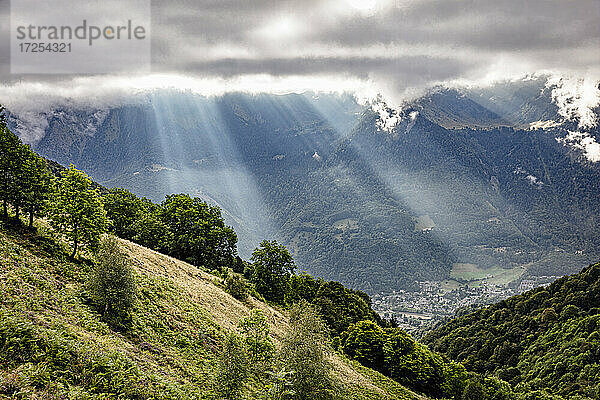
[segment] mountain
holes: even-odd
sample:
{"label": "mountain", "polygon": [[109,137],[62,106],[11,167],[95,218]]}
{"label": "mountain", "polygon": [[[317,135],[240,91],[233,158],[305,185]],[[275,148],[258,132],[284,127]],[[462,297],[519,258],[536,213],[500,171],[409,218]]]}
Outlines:
{"label": "mountain", "polygon": [[513,124],[503,118],[504,113],[497,113],[480,104],[478,97],[474,100],[469,97],[469,93],[464,93],[459,90],[441,87],[433,89],[425,96],[410,105],[424,117],[436,124],[448,129],[472,127],[470,128],[483,128],[503,126],[512,126]]}
{"label": "mountain", "polygon": [[[90,260],[72,262],[56,239],[4,224],[0,228],[0,286],[3,295],[0,300],[0,398],[45,398],[200,399],[215,398],[214,381],[217,374],[219,356],[228,332],[236,329],[240,320],[249,315],[251,310],[261,310],[267,317],[272,339],[279,343],[289,329],[289,318],[286,313],[253,298],[241,303],[224,291],[222,279],[204,272],[193,266],[123,240],[119,241],[119,249],[128,256],[135,271],[137,298],[128,330],[119,331],[108,325],[90,303],[87,283],[92,266]],[[380,374],[334,353],[331,357],[336,379],[343,384],[343,396],[354,399],[419,399],[423,398]],[[249,399],[264,398],[258,382],[251,382],[246,389]]]}
{"label": "mountain", "polygon": [[598,399],[600,391],[600,265],[594,263],[577,274],[561,278],[548,286],[535,289],[452,320],[426,335],[423,340],[432,348],[462,362],[469,369],[485,374],[493,374],[511,383],[524,392],[545,389],[567,397],[580,395]]}
{"label": "mountain", "polygon": [[[470,128],[451,130],[443,128],[420,116],[409,117],[414,111],[407,110],[405,118],[391,134],[376,128],[376,114],[366,113],[353,134],[335,155],[346,164],[361,163],[386,184],[410,215],[425,215],[431,229],[423,228],[439,238],[453,250],[457,259],[489,268],[500,263],[521,265],[540,262],[548,251],[571,254],[588,253],[597,256],[598,231],[595,224],[600,205],[596,196],[599,190],[600,167],[575,157],[556,141],[562,132],[549,130],[523,130],[505,127],[482,130]],[[546,269],[546,273],[556,273],[565,267],[561,266],[557,269]]]}
{"label": "mountain", "polygon": [[502,82],[489,87],[473,88],[465,92],[468,98],[490,111],[502,117],[510,126],[527,127],[538,121],[561,120],[558,107],[552,98],[553,89],[557,87],[555,82],[550,82],[546,76],[535,76],[520,80]]}
{"label": "mountain", "polygon": [[271,225],[276,222],[270,217],[269,204],[258,181],[266,173],[276,168],[282,173],[304,163],[317,163],[312,157],[315,152],[325,155],[341,133],[348,129],[354,119],[358,105],[349,98],[320,98],[310,95],[266,96],[229,95],[215,100],[189,94],[166,92],[150,96],[137,103],[107,110],[57,110],[49,116],[46,134],[34,147],[37,152],[64,165],[72,163],[85,170],[98,182],[107,187],[121,186],[155,201],[161,201],[166,193],[187,192],[219,205],[240,236],[240,251],[246,258],[261,238],[275,236],[277,230]]}
{"label": "mountain", "polygon": [[559,114],[559,109],[552,97],[553,90],[558,87],[545,76],[538,76],[520,80],[500,82],[491,86],[454,89],[442,87],[436,87],[432,89],[424,96],[418,99],[410,105],[421,113],[420,114],[436,124],[448,129],[472,128],[479,129],[505,127],[522,128],[526,129],[537,122],[544,121],[559,121],[565,119]]}
{"label": "mountain", "polygon": [[[105,187],[121,186],[159,202],[166,193],[186,192],[220,206],[226,221],[234,226],[240,238],[240,254],[247,258],[260,239],[270,237],[284,242],[301,267],[316,275],[376,294],[380,312],[415,313],[424,318],[449,314],[469,302],[488,302],[550,281],[599,258],[599,165],[587,158],[598,135],[597,127],[578,136],[577,124],[565,120],[554,103],[546,79],[536,78],[483,89],[436,89],[398,111],[381,102],[365,107],[356,103],[351,96],[314,94],[264,95],[231,94],[210,98],[182,92],[155,92],[127,104],[100,110],[61,108],[47,113],[48,126],[42,139],[33,146],[37,153],[66,165],[72,162]],[[422,304],[426,289],[433,291],[437,300]],[[22,138],[28,133],[20,124]]]}

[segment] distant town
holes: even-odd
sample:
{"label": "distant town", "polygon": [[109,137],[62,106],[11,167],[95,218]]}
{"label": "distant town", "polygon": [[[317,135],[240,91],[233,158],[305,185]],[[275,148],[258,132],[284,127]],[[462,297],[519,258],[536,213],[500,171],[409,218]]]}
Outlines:
{"label": "distant town", "polygon": [[419,336],[420,332],[455,314],[461,310],[472,309],[482,305],[492,304],[512,296],[538,287],[548,285],[560,276],[533,276],[520,280],[517,284],[508,286],[493,284],[484,280],[476,283],[468,283],[451,290],[447,289],[443,281],[418,281],[420,291],[410,291],[400,290],[389,293],[377,293],[372,296],[373,308],[382,316],[389,319],[393,317],[401,328],[413,335]]}

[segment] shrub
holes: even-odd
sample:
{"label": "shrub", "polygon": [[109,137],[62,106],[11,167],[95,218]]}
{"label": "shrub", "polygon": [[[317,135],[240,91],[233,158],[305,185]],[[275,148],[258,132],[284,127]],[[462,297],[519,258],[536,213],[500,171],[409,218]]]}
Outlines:
{"label": "shrub", "polygon": [[240,399],[246,379],[248,378],[248,356],[244,342],[238,335],[232,333],[227,335],[220,356],[218,369],[216,373],[216,390],[222,397],[231,400]]}
{"label": "shrub", "polygon": [[117,239],[113,237],[107,237],[102,242],[95,266],[91,274],[88,284],[92,302],[108,324],[114,328],[126,328],[130,320],[130,314],[136,299],[136,288],[134,272],[129,264],[129,259],[122,253]]}
{"label": "shrub", "polygon": [[235,298],[241,301],[247,300],[249,293],[245,279],[239,274],[235,273],[231,270],[229,270],[225,278],[225,291],[230,294]]}
{"label": "shrub", "polygon": [[332,350],[329,345],[328,331],[325,324],[318,314],[314,306],[305,301],[301,301],[292,307],[290,314],[290,329],[282,341],[281,350],[279,354],[280,370],[291,372],[291,389],[295,394],[294,399],[301,400],[326,400],[339,398],[340,385],[333,375],[332,367],[328,360],[328,355]]}
{"label": "shrub", "polygon": [[261,309],[252,309],[249,316],[242,319],[239,324],[239,328],[242,333],[251,363],[255,369],[266,370],[270,365],[274,357],[275,351],[275,347],[269,335],[269,326],[266,318]]}

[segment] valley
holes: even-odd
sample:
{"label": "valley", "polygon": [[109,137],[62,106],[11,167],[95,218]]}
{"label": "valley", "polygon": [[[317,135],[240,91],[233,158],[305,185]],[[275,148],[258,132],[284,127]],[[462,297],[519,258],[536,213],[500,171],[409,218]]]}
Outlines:
{"label": "valley", "polygon": [[[545,276],[563,276],[600,256],[598,223],[600,168],[560,143],[569,122],[550,124],[531,131],[528,124],[541,118],[559,120],[543,78],[497,89],[504,97],[482,92],[434,91],[411,104],[398,114],[397,124],[382,130],[377,122],[387,114],[359,104],[349,95],[292,94],[283,96],[230,94],[215,98],[165,92],[135,99],[134,104],[103,110],[57,110],[49,116],[45,136],[32,147],[42,155],[65,165],[73,163],[89,172],[91,177],[106,187],[123,187],[159,203],[167,193],[190,193],[222,208],[226,222],[237,230],[239,254],[245,259],[264,236],[279,240],[289,247],[301,270],[357,288],[382,298],[381,313],[409,312],[432,294],[422,288],[424,282],[434,282],[445,295],[428,312],[437,320],[466,305],[519,293],[519,287],[546,282]],[[9,121],[25,138],[27,127],[15,117]],[[517,118],[517,107],[540,110]],[[406,292],[407,300],[392,300],[400,290]],[[484,101],[484,96],[494,97],[494,102]]]}
{"label": "valley", "polygon": [[[548,345],[526,338],[503,336],[507,344],[460,352],[467,342],[460,335],[448,346],[445,338],[456,324],[465,324],[482,343],[490,337],[470,322],[480,314],[489,322],[508,317],[506,312],[492,310],[513,307],[517,314],[537,306],[523,317],[545,342],[560,339],[562,347],[573,348],[567,329],[576,329],[582,340],[596,320],[596,286],[587,291],[579,277],[597,286],[597,265],[563,278],[599,256],[598,200],[600,169],[593,163],[569,153],[561,141],[564,131],[555,125],[528,131],[515,127],[452,126],[448,129],[409,108],[395,115],[395,125],[381,122],[381,112],[368,107],[347,114],[342,134],[316,110],[304,94],[274,106],[269,98],[236,96],[211,100],[187,94],[169,98],[154,94],[153,103],[164,103],[160,111],[141,105],[110,110],[91,135],[78,136],[76,118],[57,114],[49,133],[34,148],[47,157],[59,157],[69,168],[41,158],[2,125],[4,159],[19,158],[23,162],[0,164],[13,180],[4,192],[6,208],[0,231],[0,250],[10,279],[7,288],[21,310],[40,309],[39,303],[24,302],[18,289],[23,259],[32,272],[71,287],[68,291],[29,287],[36,299],[51,292],[56,302],[77,304],[70,316],[99,324],[103,337],[86,332],[95,344],[120,331],[109,355],[133,366],[125,372],[115,367],[106,373],[125,376],[146,394],[156,389],[174,398],[202,398],[207,387],[216,395],[243,392],[254,398],[284,382],[312,394],[315,388],[334,398],[345,393],[353,398],[465,398],[477,386],[503,398],[521,400],[531,389],[543,394],[550,388],[568,398],[575,392],[591,397],[597,389],[592,355],[584,359],[590,369],[559,383],[528,378],[548,363],[534,348]],[[22,328],[27,343],[43,343],[43,355],[22,350],[16,363],[0,354],[7,372],[0,394],[23,390],[33,393],[56,378],[82,392],[134,394],[119,386],[91,387],[89,375],[74,368],[69,379],[52,366],[37,387],[21,365],[39,365],[55,357],[53,348],[80,358],[92,351],[72,334],[73,345],[64,345],[37,320],[25,321],[7,304],[0,320],[0,345],[15,340]],[[132,301],[112,309],[95,286],[114,268],[122,268],[118,302]],[[305,351],[310,351],[320,369],[298,378],[284,376],[287,367],[307,368]],[[203,362],[188,362],[185,381],[175,370],[159,373],[164,363],[193,359],[200,353]],[[245,363],[255,354],[254,340],[261,342],[266,363],[251,367]],[[88,330],[51,314],[59,332]],[[166,324],[155,333],[140,302]],[[97,184],[74,166],[73,161],[89,165]],[[176,288],[155,292],[151,277]],[[128,355],[132,351],[159,354],[139,361]],[[27,203],[30,227],[24,227],[19,213]],[[270,104],[259,119],[255,106],[262,101]],[[103,360],[90,357],[86,363],[95,369]],[[76,262],[87,264],[82,275],[74,272]],[[568,321],[568,328],[551,328],[554,321]],[[56,261],[70,273],[56,276]],[[186,394],[169,390],[174,379]],[[189,327],[206,332],[199,342]],[[283,109],[293,110],[294,118],[282,118]],[[248,328],[264,330],[256,340]],[[576,286],[577,300],[569,301],[571,288]],[[149,376],[141,366],[156,364]],[[585,338],[594,349],[596,337]],[[122,239],[106,236],[108,230]]]}

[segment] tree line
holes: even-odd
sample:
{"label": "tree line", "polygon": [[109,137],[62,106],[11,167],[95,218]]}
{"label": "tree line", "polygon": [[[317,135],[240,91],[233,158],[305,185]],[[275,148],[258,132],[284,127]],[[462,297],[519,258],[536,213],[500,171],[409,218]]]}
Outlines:
{"label": "tree line", "polygon": [[6,116],[4,107],[0,106],[0,196],[2,203],[4,219],[8,219],[8,207],[13,206],[17,220],[20,216],[22,211],[29,214],[29,227],[33,226],[34,217],[40,214],[45,208],[49,195],[52,190],[52,177],[46,167],[45,160],[35,154],[28,145],[23,144],[19,138],[8,129],[6,122]]}
{"label": "tree line", "polygon": [[14,211],[14,221],[20,224],[23,211],[28,214],[28,226],[33,229],[34,217],[46,218],[52,227],[65,238],[71,246],[71,258],[75,258],[82,247],[95,252],[98,248],[102,234],[111,231],[120,237],[132,240],[196,265],[212,269],[222,266],[233,267],[236,262],[241,262],[236,251],[237,237],[232,228],[225,225],[218,207],[211,206],[201,200],[184,194],[170,195],[160,204],[154,204],[146,199],[141,199],[123,189],[114,189],[103,195],[98,188],[84,172],[78,170],[72,165],[56,176],[50,171],[46,160],[36,154],[8,128],[5,109],[0,106],[0,196],[5,220],[9,219],[9,207]]}

